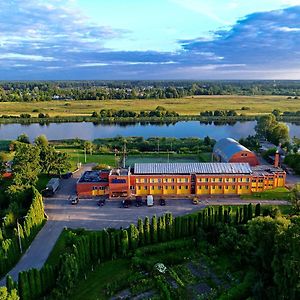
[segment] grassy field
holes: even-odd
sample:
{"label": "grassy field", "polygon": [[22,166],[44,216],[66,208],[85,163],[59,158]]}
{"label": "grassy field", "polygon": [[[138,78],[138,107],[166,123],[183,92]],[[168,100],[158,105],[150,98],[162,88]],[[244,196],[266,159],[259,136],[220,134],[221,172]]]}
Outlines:
{"label": "grassy field", "polygon": [[209,161],[211,157],[211,153],[202,153],[198,155],[196,154],[176,154],[172,153],[168,155],[168,154],[164,153],[160,153],[154,154],[156,153],[153,154],[129,155],[126,160],[126,165],[131,166],[135,163],[168,163],[166,162],[174,163],[178,163],[199,162],[204,162]]}
{"label": "grassy field", "polygon": [[241,198],[244,199],[250,200],[252,199],[271,200],[283,200],[290,201],[292,196],[290,191],[286,188],[282,187],[283,188],[278,188],[271,190],[266,190],[268,191],[254,193],[250,195],[242,195]]}
{"label": "grassy field", "polygon": [[92,154],[92,155],[88,153],[86,155],[86,161],[85,158],[84,150],[80,149],[73,149],[65,148],[67,149],[61,148],[63,149],[59,149],[59,151],[68,153],[70,157],[71,167],[72,171],[76,169],[77,167],[77,163],[79,162],[83,163],[81,164],[88,163],[105,164],[111,166],[116,166],[116,160],[114,155],[106,154]]}
{"label": "grassy field", "polygon": [[[207,110],[228,110],[233,109],[240,113],[248,115],[257,115],[272,112],[275,108],[284,111],[295,111],[299,110],[300,100],[289,100],[284,96],[231,96],[197,96],[178,99],[164,99],[156,100],[152,99],[142,100],[111,100],[93,101],[89,100],[81,101],[56,101],[28,103],[20,102],[0,102],[0,110],[2,115],[14,115],[18,116],[22,113],[28,113],[36,117],[40,112],[47,113],[52,117],[59,116],[89,116],[94,111],[100,111],[101,109],[132,110],[138,112],[144,110],[148,110],[155,109],[158,105],[163,106],[168,110],[175,111],[182,115],[199,115],[199,112]],[[242,107],[249,107],[249,110],[241,110]],[[33,110],[38,110],[38,112],[33,112]]]}

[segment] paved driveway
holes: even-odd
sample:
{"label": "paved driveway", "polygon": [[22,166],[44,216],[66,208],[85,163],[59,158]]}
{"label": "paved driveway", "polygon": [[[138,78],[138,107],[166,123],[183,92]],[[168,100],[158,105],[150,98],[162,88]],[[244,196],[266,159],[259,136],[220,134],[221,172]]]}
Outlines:
{"label": "paved driveway", "polygon": [[[9,273],[16,281],[20,271],[26,270],[32,268],[40,269],[43,265],[50,253],[64,227],[75,228],[84,228],[94,230],[110,227],[118,228],[122,227],[126,227],[132,223],[136,223],[139,216],[143,219],[147,216],[151,217],[154,213],[158,216],[170,211],[174,216],[186,214],[203,208],[208,205],[236,205],[248,203],[271,203],[275,205],[287,204],[287,201],[247,201],[236,198],[222,198],[218,199],[214,198],[204,201],[199,205],[192,205],[190,200],[184,199],[178,200],[166,200],[167,206],[161,206],[157,204],[152,207],[143,206],[141,207],[120,208],[120,201],[116,200],[110,200],[102,207],[97,206],[96,200],[90,199],[81,199],[78,205],[71,205],[68,199],[70,195],[75,195],[75,189],[76,181],[80,174],[91,167],[87,165],[82,169],[80,173],[74,175],[74,178],[63,180],[61,187],[57,193],[56,197],[44,199],[45,209],[48,216],[48,221],[38,234],[18,263]],[[4,285],[6,281],[2,280],[0,285]]]}

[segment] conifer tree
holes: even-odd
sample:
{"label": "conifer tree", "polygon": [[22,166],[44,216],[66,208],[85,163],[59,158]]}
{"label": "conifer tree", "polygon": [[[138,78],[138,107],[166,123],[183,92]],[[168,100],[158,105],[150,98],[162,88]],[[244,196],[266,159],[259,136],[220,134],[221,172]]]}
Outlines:
{"label": "conifer tree", "polygon": [[151,237],[152,243],[157,243],[158,241],[158,236],[157,219],[155,215],[152,217],[151,232]]}
{"label": "conifer tree", "polygon": [[144,230],[145,244],[147,245],[151,243],[151,232],[150,221],[148,217],[146,217],[144,223]]}

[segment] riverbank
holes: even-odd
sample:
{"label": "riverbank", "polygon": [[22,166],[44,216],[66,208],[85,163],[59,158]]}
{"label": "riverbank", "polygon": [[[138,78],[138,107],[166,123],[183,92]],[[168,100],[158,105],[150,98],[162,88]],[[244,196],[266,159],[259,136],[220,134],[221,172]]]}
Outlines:
{"label": "riverbank", "polygon": [[[125,125],[138,124],[138,123],[143,124],[175,124],[178,122],[194,121],[198,121],[204,124],[212,123],[212,121],[215,125],[230,124],[228,125],[234,124],[237,122],[255,121],[261,116],[257,115],[249,116],[244,115],[232,116],[210,116],[188,115],[181,115],[174,117],[102,117],[80,116],[60,116],[43,118],[35,117],[26,118],[22,117],[16,117],[12,116],[0,117],[0,124],[24,124],[22,125],[31,124],[38,124],[45,125],[53,123],[66,123],[75,122],[79,123],[84,122],[90,122],[96,124],[121,124]],[[298,125],[300,124],[300,115],[298,116],[281,116],[277,117],[277,120],[283,122],[289,122]]]}

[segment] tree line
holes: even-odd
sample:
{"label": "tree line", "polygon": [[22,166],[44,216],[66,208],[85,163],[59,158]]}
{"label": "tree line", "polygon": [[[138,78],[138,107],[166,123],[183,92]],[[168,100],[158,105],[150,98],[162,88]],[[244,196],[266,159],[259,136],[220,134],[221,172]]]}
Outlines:
{"label": "tree line", "polygon": [[[234,215],[231,207],[220,206],[216,208],[210,207],[200,212],[175,218],[169,213],[159,217],[153,216],[151,220],[147,217],[143,220],[139,218],[137,226],[132,224],[127,228],[118,230],[112,229],[91,232],[82,230],[67,231],[67,238],[68,244],[61,256],[59,262],[49,270],[49,266],[45,266],[40,270],[25,271],[20,273],[18,283],[11,283],[11,278],[7,279],[7,287],[17,287],[21,299],[30,300],[38,299],[49,294],[54,299],[68,298],[77,282],[95,266],[105,261],[123,257],[128,258],[133,258],[133,264],[138,265],[142,262],[138,259],[144,256],[139,252],[146,253],[149,246],[155,244],[163,250],[167,242],[193,237],[200,242],[205,239],[221,253],[227,252],[230,256],[233,264],[248,274],[250,271],[251,288],[247,287],[243,292],[243,299],[251,296],[269,299],[296,299],[299,294],[299,253],[298,249],[300,241],[297,237],[299,232],[300,220],[298,215],[291,218],[283,218],[275,211],[262,210],[259,204],[254,207],[250,204],[237,208]],[[45,276],[52,276],[45,284]],[[260,217],[263,212],[264,217]],[[288,278],[285,274],[289,274]]]}
{"label": "tree line", "polygon": [[196,95],[286,95],[293,99],[300,95],[300,83],[297,81],[277,81],[274,85],[274,81],[47,81],[43,82],[37,81],[27,81],[25,82],[0,82],[0,101],[20,101],[24,102],[37,101],[62,100],[92,100],[123,99],[152,99],[179,98]]}
{"label": "tree line", "polygon": [[139,113],[133,111],[127,110],[102,109],[99,113],[95,112],[93,112],[91,116],[97,118],[146,118],[159,117],[157,118],[166,117],[168,118],[173,117],[177,117],[180,115],[174,111],[169,111],[165,109],[165,108],[161,106],[157,106],[156,109],[148,111],[142,111]]}

